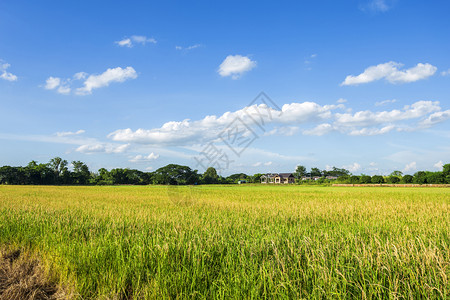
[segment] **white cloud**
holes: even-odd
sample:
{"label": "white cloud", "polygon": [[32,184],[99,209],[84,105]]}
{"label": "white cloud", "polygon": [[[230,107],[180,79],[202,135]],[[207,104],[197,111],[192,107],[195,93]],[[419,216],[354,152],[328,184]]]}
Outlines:
{"label": "white cloud", "polygon": [[45,89],[50,90],[55,90],[55,88],[57,92],[61,94],[68,94],[71,92],[71,88],[69,87],[70,81],[71,80],[64,80],[64,81],[57,77],[50,77],[46,80],[46,84],[44,87]]}
{"label": "white cloud", "polygon": [[119,46],[124,47],[132,47],[132,43],[130,38],[128,38],[118,41],[114,42],[117,43]]}
{"label": "white cloud", "polygon": [[343,166],[343,168],[349,170],[351,172],[355,172],[361,169],[361,165],[356,162],[352,163],[354,164],[348,165]]}
{"label": "white cloud", "polygon": [[406,165],[404,169],[401,171],[404,173],[412,171],[415,171],[417,169],[417,165],[415,161],[412,162]]}
{"label": "white cloud", "polygon": [[61,83],[61,79],[57,77],[49,77],[46,81],[45,89],[50,90],[57,88],[60,84]]}
{"label": "white cloud", "polygon": [[[238,118],[247,124],[255,124],[255,119],[267,125],[275,123],[282,124],[300,124],[308,121],[321,120],[332,117],[331,110],[343,107],[339,105],[326,105],[322,106],[312,102],[304,102],[302,103],[296,103],[286,104],[282,106],[281,110],[270,108],[263,104],[250,106],[234,112],[227,112],[219,117],[212,115],[197,121],[192,121],[188,119],[179,122],[173,121],[165,123],[162,127],[151,129],[138,129],[134,131],[130,129],[119,129],[107,136],[116,141],[141,143],[145,144],[188,145],[202,144],[216,139],[222,130]],[[286,129],[285,133],[292,133],[292,129],[288,130]]]}
{"label": "white cloud", "polygon": [[425,119],[419,123],[419,125],[425,128],[431,127],[432,126],[438,123],[440,123],[449,119],[450,119],[450,110],[445,110],[447,111],[439,111],[434,113],[430,115]]}
{"label": "white cloud", "polygon": [[177,50],[183,50],[187,51],[192,50],[197,48],[202,47],[202,44],[195,44],[187,47],[177,46],[175,46],[176,51]]}
{"label": "white cloud", "polygon": [[349,135],[356,136],[370,136],[384,134],[389,132],[396,128],[394,125],[389,125],[381,128],[367,128],[357,129],[350,131]]}
{"label": "white cloud", "polygon": [[137,155],[133,157],[128,161],[136,163],[142,162],[145,162],[158,159],[159,157],[159,155],[152,152],[148,155],[147,156],[141,155]]}
{"label": "white cloud", "polygon": [[434,164],[434,167],[437,169],[442,170],[444,163],[443,164],[442,160],[438,161],[438,162]]}
{"label": "white cloud", "polygon": [[281,127],[277,127],[269,131],[264,134],[266,136],[276,135],[285,136],[292,136],[299,132],[299,127],[293,126],[283,126]]}
{"label": "white cloud", "polygon": [[46,81],[44,88],[48,90],[55,90],[61,94],[70,94],[72,90],[71,86],[77,81],[84,80],[84,86],[75,89],[75,95],[85,95],[92,94],[92,91],[95,89],[107,86],[113,82],[123,82],[129,79],[133,79],[137,78],[137,74],[135,70],[131,67],[127,67],[123,69],[120,67],[106,69],[106,71],[99,75],[90,75],[85,72],[79,72],[73,75],[72,78],[64,79],[57,77],[50,76]]}
{"label": "white cloud", "polygon": [[85,144],[78,147],[75,151],[87,154],[98,153],[122,153],[126,151],[129,148],[130,144],[120,144],[100,143],[95,143],[91,144]]}
{"label": "white cloud", "polygon": [[218,73],[223,77],[231,76],[233,79],[237,79],[245,73],[256,67],[256,61],[252,61],[249,57],[238,55],[228,55],[219,67]]}
{"label": "white cloud", "polygon": [[403,83],[412,82],[420,80],[425,79],[435,74],[437,68],[431,64],[425,63],[419,63],[414,67],[404,70],[398,70],[403,65],[392,61],[389,62],[369,67],[362,73],[356,76],[350,75],[345,78],[344,82],[341,83],[341,86],[352,85],[356,85],[376,81],[384,78],[391,83]]}
{"label": "white cloud", "polygon": [[85,133],[85,130],[79,130],[75,132],[66,131],[68,132],[56,132],[56,136],[61,137],[71,136],[78,135]]}
{"label": "white cloud", "polygon": [[298,124],[312,124],[316,126],[311,129],[306,129],[301,132],[306,135],[324,135],[333,131],[355,136],[367,136],[385,134],[394,130],[403,131],[422,129],[450,118],[450,111],[442,111],[437,101],[419,101],[409,105],[405,106],[400,110],[381,111],[375,112],[369,110],[352,113],[339,113],[334,110],[347,108],[342,104],[336,105],[322,105],[312,102],[292,103],[283,105],[280,110],[271,108],[264,104],[254,105],[232,112],[226,112],[220,116],[211,115],[199,120],[188,120],[167,122],[158,128],[133,130],[129,128],[116,130],[107,136],[115,141],[155,145],[190,146],[203,144],[217,140],[220,133],[235,120],[248,124],[249,128],[241,128],[246,135],[251,135],[253,130],[259,128],[255,122],[264,127],[266,136],[278,134],[285,135],[295,135],[299,130]]}
{"label": "white cloud", "polygon": [[266,163],[265,161],[264,166],[269,166],[273,164],[273,162],[271,161],[267,162]]}
{"label": "white cloud", "polygon": [[60,87],[59,85],[57,92],[61,94],[69,94],[71,92],[71,88],[70,87],[61,85]]}
{"label": "white cloud", "polygon": [[375,106],[381,106],[386,105],[388,104],[397,102],[397,100],[395,99],[391,99],[393,100],[386,100],[380,101],[375,103]]}
{"label": "white cloud", "polygon": [[136,44],[140,44],[144,45],[147,43],[151,43],[155,44],[158,42],[153,38],[148,38],[145,36],[134,35],[128,38],[125,38],[119,41],[116,41],[115,43],[122,47],[126,47],[130,48],[134,46]]}
{"label": "white cloud", "polygon": [[3,63],[1,59],[0,62],[0,79],[6,80],[9,81],[17,81],[18,77],[15,75],[9,72],[7,72],[7,70],[10,66],[11,65],[7,63]]}
{"label": "white cloud", "polygon": [[327,123],[323,123],[325,124],[320,124],[313,128],[308,130],[304,130],[302,134],[309,135],[321,136],[330,132],[334,130],[332,125]]}
{"label": "white cloud", "polygon": [[445,71],[440,72],[442,73],[441,74],[442,76],[446,76],[450,75],[450,69],[449,69]]}
{"label": "white cloud", "polygon": [[418,101],[409,106],[405,106],[402,110],[397,110],[374,112],[368,110],[364,111],[359,111],[354,114],[344,113],[345,114],[337,113],[335,114],[336,118],[336,124],[343,126],[372,126],[385,123],[390,123],[405,120],[419,118],[433,112],[440,111],[439,101]]}
{"label": "white cloud", "polygon": [[341,98],[337,100],[337,103],[342,104],[347,102],[347,100],[343,98]]}
{"label": "white cloud", "polygon": [[258,167],[262,165],[262,162],[257,162],[251,165],[254,167]]}
{"label": "white cloud", "polygon": [[76,80],[81,80],[85,79],[88,75],[88,73],[84,72],[77,72],[79,73],[74,74],[73,78]]}
{"label": "white cloud", "polygon": [[137,74],[133,67],[127,67],[123,69],[120,67],[115,68],[109,68],[103,73],[99,75],[90,75],[84,82],[84,86],[76,89],[76,95],[84,95],[91,94],[93,89],[109,86],[108,85],[113,82],[123,82],[129,79],[133,79],[137,78]]}

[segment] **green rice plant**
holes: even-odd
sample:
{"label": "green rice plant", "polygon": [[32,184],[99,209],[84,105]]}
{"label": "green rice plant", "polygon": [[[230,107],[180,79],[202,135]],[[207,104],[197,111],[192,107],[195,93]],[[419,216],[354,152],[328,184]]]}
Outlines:
{"label": "green rice plant", "polygon": [[71,285],[76,292],[74,297],[86,299],[119,298],[248,298],[275,298],[390,299],[411,298],[446,299],[450,298],[450,188],[324,187],[302,186],[223,186],[211,185],[194,187],[135,186],[71,187],[32,186],[0,186],[0,244],[12,248],[25,249],[41,257],[61,285]]}

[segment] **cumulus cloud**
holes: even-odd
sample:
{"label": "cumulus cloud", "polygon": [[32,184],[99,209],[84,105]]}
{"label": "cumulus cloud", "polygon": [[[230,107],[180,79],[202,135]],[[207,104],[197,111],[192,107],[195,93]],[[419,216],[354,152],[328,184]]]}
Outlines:
{"label": "cumulus cloud", "polygon": [[245,73],[255,68],[257,64],[256,61],[252,61],[249,57],[238,55],[228,55],[219,67],[218,72],[222,77],[226,77],[230,76],[234,79],[238,79]]}
{"label": "cumulus cloud", "polygon": [[58,93],[63,94],[69,94],[71,90],[69,86],[70,82],[70,80],[61,80],[61,78],[57,77],[49,77],[46,81],[44,88],[48,90],[56,90]]}
{"label": "cumulus cloud", "polygon": [[354,164],[348,165],[343,166],[343,168],[349,170],[351,172],[355,172],[361,169],[361,165],[356,162],[352,163]]}
{"label": "cumulus cloud", "polygon": [[78,147],[75,151],[87,154],[98,153],[122,153],[126,151],[129,148],[130,144],[121,144],[101,143],[94,143],[90,144],[85,144]]}
{"label": "cumulus cloud", "polygon": [[445,71],[440,72],[442,73],[441,74],[442,76],[446,76],[450,75],[450,69],[449,69]]}
{"label": "cumulus cloud", "polygon": [[66,132],[56,132],[56,136],[61,137],[73,136],[78,135],[85,133],[85,130],[79,130],[75,132],[68,131]]}
{"label": "cumulus cloud", "polygon": [[57,88],[60,84],[61,83],[61,79],[57,77],[50,77],[46,80],[46,84],[44,88],[50,90]]}
{"label": "cumulus cloud", "polygon": [[385,63],[368,67],[364,72],[356,76],[351,75],[347,76],[340,86],[355,85],[362,84],[384,79],[391,83],[407,83],[425,79],[435,74],[437,68],[431,64],[425,63],[419,63],[414,67],[403,70],[398,69],[404,65],[392,61]]}
{"label": "cumulus cloud", "polygon": [[8,81],[17,81],[18,79],[19,78],[15,75],[7,71],[7,70],[10,66],[11,65],[7,63],[3,63],[2,59],[1,61],[0,59],[0,79],[2,79]]}
{"label": "cumulus cloud", "polygon": [[434,167],[437,169],[442,170],[444,163],[443,164],[442,160],[438,161],[438,162],[434,164]]}
{"label": "cumulus cloud", "polygon": [[[218,117],[214,115],[209,116],[197,121],[192,121],[188,119],[179,122],[175,121],[167,122],[161,128],[147,129],[138,129],[134,131],[130,128],[116,130],[107,136],[116,141],[141,143],[145,144],[186,145],[204,144],[217,138],[221,131],[235,120],[239,120],[246,124],[257,126],[255,120],[263,124],[297,124],[304,123],[308,121],[323,120],[332,116],[331,111],[332,110],[344,107],[340,105],[326,105],[322,106],[312,102],[305,102],[301,103],[284,104],[280,111],[269,107],[265,104],[255,105],[249,106],[237,111],[231,112],[227,112]],[[285,133],[292,133],[292,129],[286,129]],[[244,125],[242,129],[246,130]]]}
{"label": "cumulus cloud", "polygon": [[450,119],[450,110],[445,110],[447,111],[439,111],[434,113],[430,115],[425,119],[420,122],[419,124],[421,127],[428,128],[438,123],[440,123]]}
{"label": "cumulus cloud", "polygon": [[321,136],[330,132],[334,130],[332,125],[327,123],[323,123],[325,124],[320,124],[315,127],[311,129],[305,130],[304,129],[303,134],[308,135],[310,135]]}
{"label": "cumulus cloud", "polygon": [[137,74],[133,67],[127,67],[123,69],[120,67],[115,68],[111,68],[107,69],[104,73],[97,75],[90,75],[84,82],[84,86],[76,89],[76,95],[84,95],[91,94],[93,89],[109,86],[108,85],[113,82],[123,82],[129,79],[133,79],[137,78]]}
{"label": "cumulus cloud", "polygon": [[402,171],[404,172],[402,173],[412,172],[410,171],[415,171],[417,169],[417,165],[415,161],[412,162],[407,164]]}
{"label": "cumulus cloud", "polygon": [[125,38],[119,41],[114,42],[121,47],[126,47],[130,48],[137,44],[145,45],[147,43],[151,43],[155,44],[158,42],[153,38],[148,38],[145,36],[133,35],[133,36]]}
{"label": "cumulus cloud", "polygon": [[63,79],[51,76],[47,79],[44,88],[48,90],[55,90],[61,94],[70,94],[72,90],[71,86],[75,84],[78,81],[84,80],[83,86],[75,89],[75,95],[87,95],[92,94],[93,89],[109,86],[110,83],[117,82],[123,82],[130,79],[134,79],[138,76],[134,68],[130,67],[123,68],[119,67],[114,68],[110,68],[101,74],[97,75],[90,75],[85,72],[79,72],[73,75],[72,78]]}
{"label": "cumulus cloud", "polygon": [[374,112],[368,110],[364,111],[359,111],[353,114],[349,113],[336,113],[336,124],[343,126],[372,126],[386,123],[390,123],[400,121],[411,119],[419,118],[433,112],[440,111],[441,109],[438,101],[419,101],[404,107],[403,110],[397,110]]}
{"label": "cumulus cloud", "polygon": [[[320,136],[332,132],[355,136],[369,136],[385,134],[395,130],[400,131],[408,131],[422,129],[444,121],[450,118],[450,110],[442,111],[438,101],[418,101],[401,109],[378,111],[358,111],[354,113],[338,112],[347,108],[343,104],[333,105],[322,105],[312,102],[291,103],[283,105],[281,109],[274,109],[264,104],[248,106],[240,110],[225,113],[220,116],[211,115],[199,120],[170,121],[158,128],[133,130],[129,128],[116,130],[108,135],[111,140],[123,142],[154,145],[187,146],[205,144],[212,141],[219,141],[220,134],[231,124],[245,124],[238,129],[248,136],[252,135],[254,131],[259,130],[264,127],[264,136],[279,135],[291,136],[300,131],[305,135],[313,135]],[[311,129],[300,129],[299,124],[314,125]]]}
{"label": "cumulus cloud", "polygon": [[159,155],[152,152],[148,155],[147,156],[143,155],[137,155],[131,158],[129,161],[135,163],[143,162],[147,162],[153,160],[155,160],[159,158]]}

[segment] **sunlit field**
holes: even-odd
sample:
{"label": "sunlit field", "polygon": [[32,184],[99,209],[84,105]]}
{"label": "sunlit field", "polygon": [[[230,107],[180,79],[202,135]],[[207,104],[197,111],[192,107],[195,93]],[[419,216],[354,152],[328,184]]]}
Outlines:
{"label": "sunlit field", "polygon": [[109,298],[320,298],[392,298],[427,298],[448,299],[450,295],[450,188],[323,187],[240,185],[210,186],[189,187],[143,186],[91,187],[0,186],[0,245],[4,248],[25,250],[42,260],[52,279],[73,292],[74,297],[86,299]]}

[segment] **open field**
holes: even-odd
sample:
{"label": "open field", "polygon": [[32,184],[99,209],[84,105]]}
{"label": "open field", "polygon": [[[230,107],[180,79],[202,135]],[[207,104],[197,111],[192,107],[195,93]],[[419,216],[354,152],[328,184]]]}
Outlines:
{"label": "open field", "polygon": [[234,186],[169,187],[159,186],[75,187],[29,186],[0,186],[0,245],[10,249],[21,249],[41,259],[52,280],[64,285],[81,298],[273,298],[438,298],[450,298],[450,188],[318,187],[278,186]]}

